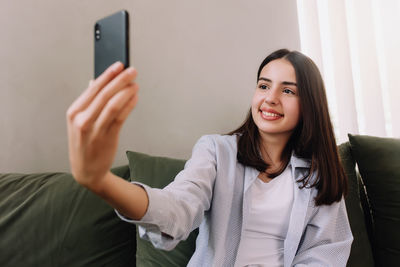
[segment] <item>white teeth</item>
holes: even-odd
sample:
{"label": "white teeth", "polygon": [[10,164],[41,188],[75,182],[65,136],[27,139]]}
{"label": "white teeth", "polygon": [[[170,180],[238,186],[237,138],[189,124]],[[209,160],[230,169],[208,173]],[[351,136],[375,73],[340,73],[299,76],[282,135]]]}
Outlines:
{"label": "white teeth", "polygon": [[262,111],[262,114],[266,116],[279,117],[280,117],[280,115],[273,113]]}

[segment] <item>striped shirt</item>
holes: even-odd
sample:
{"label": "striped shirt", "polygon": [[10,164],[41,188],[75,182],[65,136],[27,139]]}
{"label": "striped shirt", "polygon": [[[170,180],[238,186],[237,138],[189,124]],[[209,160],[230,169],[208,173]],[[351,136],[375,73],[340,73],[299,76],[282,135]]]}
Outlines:
{"label": "striped shirt", "polygon": [[[176,176],[175,180],[163,189],[151,188],[141,183],[149,198],[149,205],[145,215],[140,221],[130,220],[118,214],[122,220],[138,224],[140,237],[149,240],[157,249],[172,250],[180,240],[185,240],[191,231],[199,227],[199,234],[196,241],[196,249],[187,266],[234,266],[242,234],[245,227],[249,212],[249,204],[246,200],[250,199],[250,185],[255,182],[259,173],[256,169],[237,163],[237,137],[228,135],[208,135],[200,138],[193,149],[192,156],[186,163],[184,169]],[[332,266],[336,267],[345,266],[348,259],[353,238],[347,216],[344,200],[328,205],[315,206],[314,199],[317,194],[317,188],[304,188],[300,189],[296,181],[304,177],[309,170],[310,164],[309,160],[299,158],[293,153],[290,160],[294,189],[294,197],[287,234],[284,244],[284,266]]]}

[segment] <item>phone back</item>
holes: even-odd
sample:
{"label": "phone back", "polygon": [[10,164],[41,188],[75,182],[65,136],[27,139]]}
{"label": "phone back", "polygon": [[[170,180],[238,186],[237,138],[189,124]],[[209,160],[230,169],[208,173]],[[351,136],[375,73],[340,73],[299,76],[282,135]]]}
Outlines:
{"label": "phone back", "polygon": [[112,64],[117,61],[120,61],[124,64],[125,68],[129,66],[129,16],[127,11],[123,10],[101,19],[96,22],[94,31],[95,41],[95,79]]}

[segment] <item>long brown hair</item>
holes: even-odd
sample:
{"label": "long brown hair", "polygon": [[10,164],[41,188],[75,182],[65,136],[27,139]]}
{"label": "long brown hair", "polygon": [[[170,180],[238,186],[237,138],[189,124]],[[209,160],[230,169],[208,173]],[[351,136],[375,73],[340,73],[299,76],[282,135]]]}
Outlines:
{"label": "long brown hair", "polygon": [[[341,200],[342,196],[347,193],[347,179],[343,168],[340,162],[333,130],[330,118],[324,84],[320,72],[315,64],[311,59],[299,52],[285,49],[280,49],[267,56],[260,65],[257,75],[257,82],[263,67],[273,60],[283,58],[289,61],[295,70],[296,78],[301,109],[301,118],[286,146],[282,154],[281,159],[283,163],[281,169],[274,173],[269,173],[269,177],[275,177],[281,173],[286,167],[290,159],[291,153],[293,150],[297,156],[311,160],[311,165],[309,173],[299,181],[301,183],[300,188],[309,187],[315,187],[319,190],[315,200],[316,205],[328,205]],[[259,131],[253,119],[252,114],[250,109],[246,119],[241,126],[229,134],[238,134],[238,148],[237,159],[242,164],[256,168],[259,172],[265,172],[269,166],[262,158],[259,151],[260,147],[260,138]],[[317,179],[311,181],[311,177],[316,173]]]}

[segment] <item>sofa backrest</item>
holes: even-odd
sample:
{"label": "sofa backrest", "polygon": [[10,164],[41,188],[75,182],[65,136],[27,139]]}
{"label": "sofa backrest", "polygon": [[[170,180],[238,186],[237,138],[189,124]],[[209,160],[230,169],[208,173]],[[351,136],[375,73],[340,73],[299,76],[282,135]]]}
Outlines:
{"label": "sofa backrest", "polygon": [[400,225],[400,139],[357,135],[349,135],[349,141],[351,149],[351,153],[358,167],[363,183],[364,183],[371,210],[372,219],[371,244],[376,266],[398,266],[400,261],[400,231],[398,230]]}

